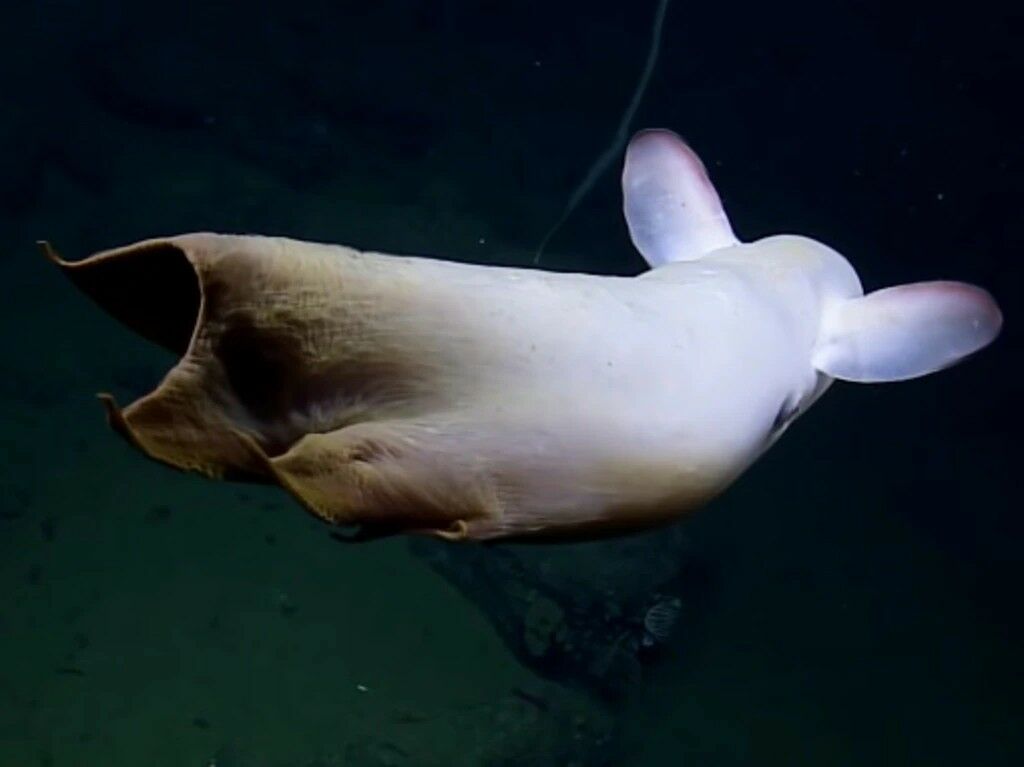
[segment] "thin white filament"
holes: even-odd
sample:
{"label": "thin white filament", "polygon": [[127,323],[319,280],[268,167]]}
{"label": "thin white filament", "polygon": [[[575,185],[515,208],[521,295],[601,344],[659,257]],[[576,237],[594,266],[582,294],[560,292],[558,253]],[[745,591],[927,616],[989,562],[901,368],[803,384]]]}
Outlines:
{"label": "thin white filament", "polygon": [[596,159],[579,185],[573,190],[560,217],[548,231],[537,248],[533,261],[533,265],[538,265],[546,246],[612,162],[620,155],[629,135],[630,126],[645,92],[656,65],[660,50],[661,38],[669,0],[659,0],[652,29],[652,38],[645,65],[630,102],[621,119],[612,141],[600,156]]}

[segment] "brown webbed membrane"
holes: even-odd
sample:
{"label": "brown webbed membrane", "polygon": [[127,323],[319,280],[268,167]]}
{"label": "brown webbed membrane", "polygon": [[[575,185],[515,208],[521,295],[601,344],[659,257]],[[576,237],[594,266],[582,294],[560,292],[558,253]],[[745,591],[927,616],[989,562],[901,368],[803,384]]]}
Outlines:
{"label": "brown webbed membrane", "polygon": [[129,328],[182,357],[154,391],[121,409],[110,394],[101,394],[111,425],[144,454],[179,469],[198,472],[210,477],[281,483],[317,516],[339,524],[357,523],[386,531],[419,530],[458,537],[468,520],[496,514],[496,500],[486,480],[459,466],[440,465],[421,446],[416,418],[428,404],[445,360],[427,363],[401,346],[389,345],[388,319],[379,315],[380,257],[344,248],[269,238],[197,234],[149,241],[96,254],[75,263],[64,261],[45,243],[44,251],[82,291]]}
{"label": "brown webbed membrane", "polygon": [[158,240],[103,253],[77,263],[70,263],[61,259],[48,243],[40,243],[47,257],[60,266],[75,285],[121,322],[143,337],[179,355],[185,354],[197,322],[201,303],[201,287],[195,271],[181,248],[170,242]]}

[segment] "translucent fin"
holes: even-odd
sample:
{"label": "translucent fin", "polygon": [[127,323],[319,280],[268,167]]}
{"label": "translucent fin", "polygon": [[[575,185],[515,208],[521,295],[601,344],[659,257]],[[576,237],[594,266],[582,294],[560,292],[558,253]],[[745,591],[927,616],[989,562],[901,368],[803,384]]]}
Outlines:
{"label": "translucent fin", "polygon": [[695,260],[709,252],[736,244],[737,240],[722,207],[720,200],[699,158],[679,136],[668,130],[646,130],[635,135],[628,145],[622,179],[625,215],[632,242],[652,268],[673,261]]}
{"label": "translucent fin", "polygon": [[880,290],[859,298],[846,300],[834,306],[824,316],[819,341],[812,360],[815,368],[835,378],[858,382],[880,382],[906,380],[932,373],[952,365],[989,344],[999,333],[1002,323],[1000,310],[990,295],[981,288],[963,283],[939,281],[909,284]]}

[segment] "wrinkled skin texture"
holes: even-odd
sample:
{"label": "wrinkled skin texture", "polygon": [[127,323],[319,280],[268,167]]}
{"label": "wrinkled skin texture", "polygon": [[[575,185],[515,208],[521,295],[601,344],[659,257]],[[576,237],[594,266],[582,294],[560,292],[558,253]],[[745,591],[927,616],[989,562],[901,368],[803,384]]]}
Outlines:
{"label": "wrinkled skin texture", "polygon": [[790,359],[804,366],[795,401],[820,393],[820,380],[805,363],[812,336],[795,334],[776,310],[772,291],[759,292],[725,259],[718,267],[675,264],[633,279],[559,274],[382,255],[280,239],[199,234],[148,242],[92,256],[75,264],[58,261],[76,283],[131,328],[183,356],[156,390],[122,410],[106,398],[112,424],[145,454],[176,467],[218,477],[258,479],[280,483],[315,514],[333,523],[364,525],[370,532],[424,531],[446,536],[482,538],[539,534],[587,536],[649,526],[700,504],[720,490],[766,446],[784,404],[795,400]]}
{"label": "wrinkled skin texture", "polygon": [[838,378],[865,382],[905,380],[945,368],[992,342],[1001,328],[1001,313],[984,289],[953,282],[914,283],[865,295],[847,259],[819,242],[788,234],[740,244],[698,157],[669,130],[637,133],[627,150],[623,176],[624,211],[633,242],[654,269],[632,279],[481,266],[373,253],[279,238],[194,234],[139,243],[70,263],[46,252],[84,292],[138,333],[182,356],[157,389],[122,410],[105,394],[109,420],[130,442],[155,460],[210,476],[277,482],[320,518],[339,525],[357,524],[367,536],[416,531],[449,538],[589,537],[648,527],[695,508],[726,487]]}

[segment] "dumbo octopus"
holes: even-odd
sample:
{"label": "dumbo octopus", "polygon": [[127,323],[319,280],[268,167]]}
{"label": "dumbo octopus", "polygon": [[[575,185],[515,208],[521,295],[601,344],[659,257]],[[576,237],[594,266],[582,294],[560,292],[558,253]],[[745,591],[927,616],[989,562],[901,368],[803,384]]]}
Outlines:
{"label": "dumbo octopus", "polygon": [[922,282],[864,293],[856,272],[838,252],[805,236],[779,235],[744,244],[737,240],[703,165],[686,143],[670,130],[638,132],[627,147],[622,182],[625,216],[632,241],[651,269],[635,277],[618,277],[475,265],[275,238],[202,233],[152,239],[69,262],[42,247],[76,285],[131,329],[181,357],[155,390],[122,409],[104,394],[109,422],[129,442],[154,460],[211,477],[278,483],[315,515],[335,525],[356,525],[366,537],[406,531],[467,540],[539,536],[575,538],[621,533],[666,522],[707,502],[729,485],[837,380],[860,382],[900,381],[939,371],[989,344],[1001,330],[1001,313],[987,291],[959,282]]}

